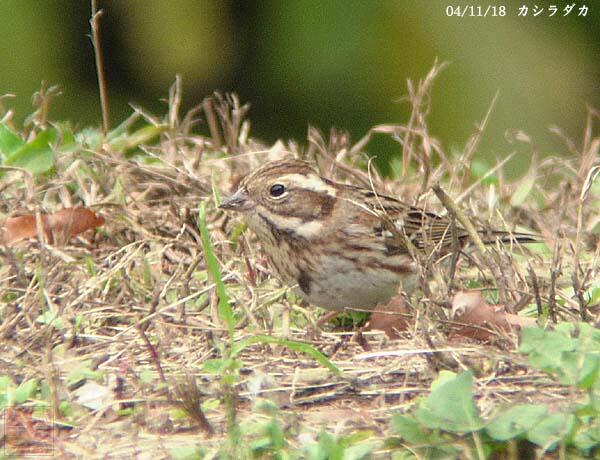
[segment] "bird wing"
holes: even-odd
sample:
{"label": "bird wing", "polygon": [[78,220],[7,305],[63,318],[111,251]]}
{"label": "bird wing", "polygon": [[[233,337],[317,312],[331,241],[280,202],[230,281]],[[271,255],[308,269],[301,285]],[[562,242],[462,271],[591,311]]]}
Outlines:
{"label": "bird wing", "polygon": [[456,233],[458,240],[465,238],[466,232],[460,227],[456,225],[448,218],[405,203],[392,197],[378,194],[371,190],[353,186],[345,185],[344,189],[348,192],[345,199],[375,218],[369,219],[372,223],[372,231],[375,236],[383,238],[388,254],[409,253],[411,246],[417,249],[422,250],[429,248],[433,250],[451,246],[453,239],[453,228]]}
{"label": "bird wing", "polygon": [[[409,205],[395,198],[379,194],[371,190],[344,184],[343,188],[348,192],[346,199],[376,218],[371,219],[373,232],[375,236],[383,238],[388,254],[392,255],[411,252],[411,248],[433,252],[446,252],[455,245],[463,246],[468,238],[468,233],[458,223],[447,216],[442,216],[418,207]],[[481,236],[484,244],[493,244],[497,242],[508,243],[528,243],[540,241],[536,235],[524,233],[517,233],[479,228],[478,232]]]}

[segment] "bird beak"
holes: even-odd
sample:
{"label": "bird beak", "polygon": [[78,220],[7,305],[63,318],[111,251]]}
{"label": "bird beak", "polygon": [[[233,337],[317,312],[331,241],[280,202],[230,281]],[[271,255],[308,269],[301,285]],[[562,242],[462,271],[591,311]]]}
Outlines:
{"label": "bird beak", "polygon": [[246,211],[251,209],[255,206],[249,199],[246,190],[240,188],[233,194],[224,200],[219,207],[220,209],[238,211]]}

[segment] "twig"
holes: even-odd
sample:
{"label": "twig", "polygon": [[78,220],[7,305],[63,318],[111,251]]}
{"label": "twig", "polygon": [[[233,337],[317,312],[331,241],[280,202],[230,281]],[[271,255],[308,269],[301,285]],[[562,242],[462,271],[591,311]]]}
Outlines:
{"label": "twig", "polygon": [[562,274],[560,252],[560,245],[558,239],[555,242],[553,259],[550,276],[550,286],[548,296],[549,315],[553,323],[557,324],[557,314],[556,291],[556,286],[558,278]]}
{"label": "twig", "polygon": [[176,74],[175,81],[169,89],[169,105],[168,120],[170,129],[175,130],[179,124],[179,111],[181,104],[182,99],[181,76],[178,74]]}
{"label": "twig", "polygon": [[572,281],[575,295],[578,301],[579,305],[581,319],[584,321],[588,321],[587,305],[583,296],[584,287],[579,279],[579,271],[581,270],[579,256],[581,245],[581,232],[583,225],[583,207],[595,179],[600,173],[600,164],[589,169],[580,194],[577,214],[576,235],[574,253],[573,264]]}
{"label": "twig", "polygon": [[451,262],[449,270],[448,295],[450,295],[453,289],[454,285],[454,280],[456,272],[457,265],[460,254],[461,249],[460,242],[458,236],[458,228],[457,228],[455,215],[453,214],[451,217],[451,225],[452,247],[451,245],[452,253]]}
{"label": "twig", "polygon": [[[416,90],[412,81],[408,80],[407,84],[408,90],[408,98],[411,104],[412,108],[410,117],[406,127],[405,135],[402,141],[402,177],[407,177],[411,158],[414,154],[413,150],[415,138],[413,135],[413,129],[417,127],[424,128],[428,110],[426,98],[430,94],[432,83],[440,72],[446,67],[447,63],[438,64],[437,58],[432,68],[425,78],[419,81]],[[431,170],[431,159],[424,155],[421,159],[421,163],[423,167],[424,178],[423,183],[425,187]],[[426,140],[426,136],[423,136],[422,140]]]}
{"label": "twig", "polygon": [[194,377],[186,373],[184,379],[174,383],[174,392],[178,400],[171,397],[172,403],[177,405],[183,409],[186,413],[197,422],[201,429],[205,431],[209,435],[214,435],[214,429],[206,417],[201,407],[203,396]]}
{"label": "twig", "polygon": [[585,322],[589,321],[589,315],[587,311],[587,303],[584,298],[583,293],[585,289],[582,282],[581,284],[578,274],[580,267],[574,266],[572,274],[572,283],[574,291],[574,294],[578,302],[579,307],[579,311],[581,320]]}
{"label": "twig", "polygon": [[47,348],[45,356],[44,368],[46,380],[49,385],[51,403],[54,416],[61,418],[59,392],[60,384],[60,380],[54,360],[54,356],[52,348],[52,342],[51,333],[46,335],[48,348]]}
{"label": "twig", "polygon": [[160,380],[164,384],[168,392],[168,383],[161,365],[158,350],[152,344],[148,338],[142,326],[137,326],[137,330],[145,344],[150,354],[151,360],[154,364],[157,370]]}
{"label": "twig", "polygon": [[537,276],[533,268],[529,262],[528,269],[531,280],[532,287],[534,292],[538,314],[538,318],[541,318],[543,315],[543,307],[540,294],[538,281]]}
{"label": "twig", "polygon": [[483,133],[498,99],[498,93],[496,93],[488,109],[484,118],[477,127],[476,131],[469,139],[465,148],[465,152],[461,162],[464,166],[463,170],[462,183],[461,189],[465,189],[467,187],[469,178],[471,173],[472,158],[481,140]]}
{"label": "twig", "polygon": [[479,178],[458,196],[455,200],[456,203],[460,203],[466,197],[478,186],[486,179],[495,173],[507,163],[517,152],[512,152],[504,158],[499,162],[492,168],[486,172],[483,176]]}
{"label": "twig", "polygon": [[209,129],[211,138],[215,149],[219,149],[223,146],[223,141],[221,135],[217,118],[215,114],[214,101],[212,97],[206,97],[202,103],[202,105],[206,119]]}
{"label": "twig", "polygon": [[106,86],[106,80],[102,50],[100,39],[100,29],[99,20],[103,13],[103,10],[97,10],[97,0],[91,0],[91,7],[92,13],[90,21],[91,29],[91,38],[94,49],[95,59],[98,81],[103,124],[103,132],[105,136],[109,132],[110,128],[109,110]]}
{"label": "twig", "polygon": [[455,370],[460,367],[460,363],[452,353],[444,352],[438,350],[428,332],[428,329],[422,319],[421,330],[421,334],[428,346],[432,351],[432,353],[425,353],[424,356],[433,373],[437,373],[442,369],[450,369]]}
{"label": "twig", "polygon": [[438,184],[431,187],[438,198],[451,215],[455,217],[460,223],[478,249],[484,257],[487,257],[487,251],[485,246],[477,231],[471,222]]}
{"label": "twig", "polygon": [[160,360],[159,354],[157,348],[152,345],[145,332],[141,324],[137,329],[148,350],[159,375],[160,380],[164,384],[166,393],[170,403],[181,407],[190,417],[194,419],[205,432],[210,435],[214,434],[214,430],[201,408],[201,393],[193,377],[187,376],[185,382],[174,383],[174,387],[175,397],[170,389],[171,387],[166,379]]}
{"label": "twig", "polygon": [[[478,232],[471,222],[452,200],[444,191],[439,184],[435,184],[432,188],[437,197],[448,211],[451,218],[457,220],[461,224],[468,235],[477,248],[484,262],[489,268],[493,275],[498,289],[499,299],[501,302],[507,304],[508,300],[506,284],[506,278],[502,273],[500,265],[495,263],[489,252],[486,248]],[[499,280],[504,280],[504,283],[500,283]]]}

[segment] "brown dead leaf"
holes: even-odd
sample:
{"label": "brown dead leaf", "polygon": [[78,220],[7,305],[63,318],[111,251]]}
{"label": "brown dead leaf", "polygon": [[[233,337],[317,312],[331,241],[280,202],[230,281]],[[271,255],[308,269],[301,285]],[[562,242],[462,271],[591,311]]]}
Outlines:
{"label": "brown dead leaf", "polygon": [[[105,223],[105,219],[89,209],[80,207],[74,208],[67,208],[52,214],[44,214],[40,215],[43,232],[49,243],[57,242],[59,245],[67,242],[70,238],[90,229],[101,226]],[[8,245],[12,245],[21,240],[37,236],[36,220],[35,213],[26,215],[8,218],[5,222],[3,228],[3,242]]]}
{"label": "brown dead leaf", "polygon": [[452,305],[452,316],[457,323],[466,325],[458,330],[456,334],[479,340],[489,340],[496,336],[499,331],[511,332],[522,327],[536,325],[535,319],[523,317],[505,312],[504,305],[490,305],[486,304],[480,291],[460,291],[454,297]]}
{"label": "brown dead leaf", "polygon": [[390,300],[387,304],[375,306],[370,318],[369,325],[369,330],[383,330],[390,339],[396,339],[400,337],[399,332],[407,330],[409,325],[408,320],[410,316],[410,312],[406,305],[402,296],[398,295]]}

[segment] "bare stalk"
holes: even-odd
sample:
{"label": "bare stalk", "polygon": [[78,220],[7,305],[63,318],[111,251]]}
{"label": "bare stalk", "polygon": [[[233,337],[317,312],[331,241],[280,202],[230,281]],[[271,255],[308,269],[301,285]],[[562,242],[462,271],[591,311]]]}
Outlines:
{"label": "bare stalk", "polygon": [[105,136],[110,129],[109,110],[106,84],[106,80],[102,50],[100,39],[100,27],[99,20],[103,13],[103,10],[98,10],[97,5],[97,0],[91,0],[91,8],[92,12],[90,20],[91,32],[91,38],[94,49],[96,67],[97,73],[101,107],[103,124],[103,132]]}

